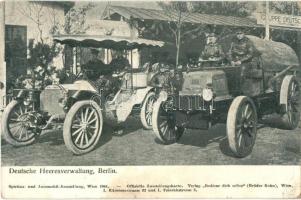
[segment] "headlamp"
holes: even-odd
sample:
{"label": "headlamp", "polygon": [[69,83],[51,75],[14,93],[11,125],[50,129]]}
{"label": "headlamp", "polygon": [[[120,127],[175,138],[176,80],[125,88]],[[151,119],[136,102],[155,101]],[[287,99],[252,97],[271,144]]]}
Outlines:
{"label": "headlamp", "polygon": [[206,88],[204,88],[202,92],[202,96],[205,101],[211,101],[213,97],[213,93],[212,89]]}

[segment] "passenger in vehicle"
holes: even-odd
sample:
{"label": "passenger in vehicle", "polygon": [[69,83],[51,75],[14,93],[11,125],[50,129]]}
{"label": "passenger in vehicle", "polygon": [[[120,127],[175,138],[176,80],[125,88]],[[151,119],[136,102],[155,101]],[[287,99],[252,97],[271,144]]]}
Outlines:
{"label": "passenger in vehicle", "polygon": [[225,57],[225,55],[222,48],[220,44],[217,43],[217,38],[215,33],[212,32],[207,35],[207,41],[205,47],[200,56],[200,61],[204,61],[205,68],[206,67],[218,67],[221,63],[222,61]]}
{"label": "passenger in vehicle", "polygon": [[107,67],[99,58],[98,53],[99,55],[99,51],[95,49],[91,49],[91,51],[92,59],[89,61],[83,66],[86,72],[85,74],[89,80],[95,81],[95,80],[99,78],[100,75],[104,75],[112,73],[112,70]]}
{"label": "passenger in vehicle", "polygon": [[116,57],[113,59],[112,60],[109,65],[110,68],[113,68],[114,71],[120,72],[126,70],[128,70],[130,68],[130,64],[127,58],[125,58],[124,53],[121,51],[117,51],[116,53]]}
{"label": "passenger in vehicle", "polygon": [[229,59],[232,66],[241,66],[240,82],[241,88],[241,93],[246,94],[251,96],[255,95],[259,93],[261,88],[260,83],[261,74],[255,73],[253,72],[260,72],[260,69],[258,70],[259,65],[258,60],[259,53],[255,50],[253,45],[249,39],[245,35],[243,29],[239,28],[236,33],[236,35],[233,40],[229,52]]}

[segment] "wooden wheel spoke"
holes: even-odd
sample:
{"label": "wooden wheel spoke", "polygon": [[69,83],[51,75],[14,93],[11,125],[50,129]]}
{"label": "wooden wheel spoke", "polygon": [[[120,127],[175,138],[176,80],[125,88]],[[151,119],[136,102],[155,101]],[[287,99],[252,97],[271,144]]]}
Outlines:
{"label": "wooden wheel spoke", "polygon": [[79,124],[72,124],[72,128],[80,128],[83,127]]}
{"label": "wooden wheel spoke", "polygon": [[242,139],[243,135],[241,134],[239,134],[238,137],[238,146],[241,147],[242,143]]}
{"label": "wooden wheel spoke", "polygon": [[161,129],[164,136],[168,128],[168,125],[165,126],[161,128],[163,129]]}
{"label": "wooden wheel spoke", "polygon": [[86,132],[85,137],[85,141],[87,145],[89,142],[89,140]]}
{"label": "wooden wheel spoke", "polygon": [[169,127],[168,129],[168,139],[171,140],[172,138],[172,131]]}
{"label": "wooden wheel spoke", "polygon": [[83,133],[83,130],[81,130],[77,137],[75,141],[75,143],[77,143]]}
{"label": "wooden wheel spoke", "polygon": [[95,118],[88,122],[86,123],[91,124],[97,120],[97,119],[96,115]]}
{"label": "wooden wheel spoke", "polygon": [[165,126],[166,124],[167,126],[167,121],[163,121],[159,126],[161,128]]}
{"label": "wooden wheel spoke", "polygon": [[80,127],[80,128],[76,130],[76,131],[72,133],[72,137],[73,136],[77,134],[81,132],[79,131],[82,131],[82,127]]}
{"label": "wooden wheel spoke", "polygon": [[21,122],[16,122],[18,123],[11,124],[10,123],[9,128],[12,129],[21,125],[21,127],[23,123]]}
{"label": "wooden wheel spoke", "polygon": [[13,114],[17,116],[18,118],[21,114],[16,111],[15,110]]}
{"label": "wooden wheel spoke", "polygon": [[85,108],[82,108],[80,112],[81,116],[81,121],[84,122],[85,122],[84,116],[84,112],[83,109]]}
{"label": "wooden wheel spoke", "polygon": [[236,126],[236,130],[239,131],[240,130],[241,132],[242,124],[237,124]]}
{"label": "wooden wheel spoke", "polygon": [[83,146],[84,138],[86,134],[86,131],[83,131],[83,134],[81,135],[80,146],[82,147]]}
{"label": "wooden wheel spoke", "polygon": [[19,107],[20,113],[22,116],[23,112],[22,107],[20,105]]}
{"label": "wooden wheel spoke", "polygon": [[95,110],[93,109],[91,113],[89,115],[87,119],[88,122],[91,118],[93,114],[94,116]]}
{"label": "wooden wheel spoke", "polygon": [[248,120],[249,120],[253,114],[253,111],[251,110],[247,113],[246,118]]}
{"label": "wooden wheel spoke", "polygon": [[[246,104],[243,115],[246,119],[247,118],[249,111],[249,106],[250,108],[249,104]],[[251,110],[251,112],[252,112],[252,111]]]}
{"label": "wooden wheel spoke", "polygon": [[[91,130],[91,128],[90,128],[87,130],[87,134],[90,136],[91,139],[93,137],[93,134],[95,131]],[[91,130],[91,131],[90,130]]]}
{"label": "wooden wheel spoke", "polygon": [[87,123],[88,119],[87,121],[89,110],[91,108],[87,107],[86,108],[85,113],[85,117],[84,118]]}
{"label": "wooden wheel spoke", "polygon": [[17,139],[21,140],[23,135],[24,126],[22,126],[20,132],[19,138]]}
{"label": "wooden wheel spoke", "polygon": [[15,132],[11,134],[15,137],[17,137],[17,136],[19,132],[23,127],[23,125],[22,125],[18,127],[16,131],[13,131]]}
{"label": "wooden wheel spoke", "polygon": [[20,122],[18,123],[23,122],[19,120],[14,118],[10,118],[9,121],[12,122]]}
{"label": "wooden wheel spoke", "polygon": [[89,125],[89,128],[92,129],[96,129],[96,126],[93,126]]}

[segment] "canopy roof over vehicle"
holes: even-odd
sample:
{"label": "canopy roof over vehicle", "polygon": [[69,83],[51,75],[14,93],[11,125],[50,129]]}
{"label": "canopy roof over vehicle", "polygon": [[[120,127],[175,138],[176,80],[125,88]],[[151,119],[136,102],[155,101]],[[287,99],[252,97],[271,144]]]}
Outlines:
{"label": "canopy roof over vehicle", "polygon": [[298,71],[300,67],[299,63],[298,58],[294,50],[289,46],[281,42],[269,41],[253,36],[247,36],[253,44],[256,50],[260,52],[263,64],[264,70],[267,71],[281,71],[285,69],[286,67],[291,66],[295,66]]}
{"label": "canopy roof over vehicle", "polygon": [[115,36],[93,35],[58,35],[53,37],[54,41],[58,42],[62,44],[66,44],[72,46],[92,47],[97,48],[105,48],[109,49],[120,50],[125,49],[123,50],[139,49],[145,47],[162,47],[165,43],[161,41],[150,40],[139,38],[121,37]]}

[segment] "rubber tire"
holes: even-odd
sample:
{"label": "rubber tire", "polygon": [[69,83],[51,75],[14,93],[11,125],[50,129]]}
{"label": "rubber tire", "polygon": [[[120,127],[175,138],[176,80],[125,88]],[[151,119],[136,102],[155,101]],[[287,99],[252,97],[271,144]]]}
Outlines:
{"label": "rubber tire", "polygon": [[[288,97],[289,89],[291,82],[296,81],[298,85],[298,83],[293,75],[288,75],[284,77],[284,78],[281,85],[280,96],[280,104],[282,101],[283,105],[279,105],[286,108],[287,102]],[[279,128],[287,130],[293,130],[297,128],[300,120],[300,113],[299,111],[297,115],[298,120],[299,119],[297,122],[293,123],[292,123],[289,121],[287,113],[284,113],[281,117],[281,127],[279,127]]]}
{"label": "rubber tire", "polygon": [[256,120],[255,129],[255,134],[254,144],[250,147],[252,148],[245,149],[247,150],[243,152],[239,152],[236,141],[236,121],[238,112],[241,105],[248,101],[251,103],[252,107],[255,112],[255,118],[257,121],[257,115],[256,108],[253,102],[249,97],[245,96],[237,96],[233,101],[230,106],[227,117],[227,125],[226,130],[227,128],[227,134],[229,145],[230,148],[235,155],[236,156],[240,158],[242,158],[248,156],[252,151],[254,145],[255,143],[257,130],[256,128],[257,122]]}
{"label": "rubber tire", "polygon": [[[14,107],[18,105],[19,103],[23,103],[22,102],[15,100],[14,100],[10,102],[4,110],[3,115],[2,113],[1,130],[3,134],[3,138],[4,136],[5,141],[12,145],[17,147],[29,145],[35,142],[35,141],[37,137],[34,137],[31,139],[25,142],[21,142],[17,141],[12,137],[8,128],[8,118],[10,114]],[[37,136],[37,134],[35,135]]]}
{"label": "rubber tire", "polygon": [[[149,125],[146,120],[145,109],[146,111],[147,102],[150,97],[153,96],[155,97],[155,93],[153,92],[149,92],[146,96],[143,102],[140,113],[140,120],[143,126],[143,128],[148,130],[152,129],[152,125]],[[156,101],[152,102],[155,103],[155,102]],[[152,122],[152,119],[151,120]]]}
{"label": "rubber tire", "polygon": [[153,110],[152,120],[154,135],[155,133],[156,138],[158,138],[160,142],[161,142],[166,145],[172,144],[177,142],[181,137],[183,134],[185,130],[186,129],[182,127],[178,127],[178,137],[173,140],[167,140],[161,136],[158,126],[157,121],[160,112],[160,108],[163,101],[157,101],[154,103]]}
{"label": "rubber tire", "polygon": [[[74,104],[70,109],[67,114],[64,123],[63,132],[63,136],[64,142],[68,150],[69,150],[75,154],[75,155],[79,155],[87,153],[93,150],[98,143],[102,132],[103,124],[103,118],[102,111],[100,107],[96,102],[89,100],[85,100],[83,101],[79,101]],[[73,143],[70,130],[72,125],[73,118],[74,116],[81,107],[87,105],[92,105],[93,107],[97,112],[101,124],[99,128],[99,131],[93,144],[89,147],[85,149],[81,149],[77,148],[75,144]]]}

